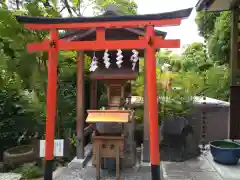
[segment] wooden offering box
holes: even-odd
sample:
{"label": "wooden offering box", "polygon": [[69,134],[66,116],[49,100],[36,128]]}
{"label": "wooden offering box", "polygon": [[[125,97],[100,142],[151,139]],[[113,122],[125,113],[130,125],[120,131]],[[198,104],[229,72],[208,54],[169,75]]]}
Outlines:
{"label": "wooden offering box", "polygon": [[132,111],[128,110],[88,110],[88,116],[86,120],[87,123],[125,123],[129,122]]}

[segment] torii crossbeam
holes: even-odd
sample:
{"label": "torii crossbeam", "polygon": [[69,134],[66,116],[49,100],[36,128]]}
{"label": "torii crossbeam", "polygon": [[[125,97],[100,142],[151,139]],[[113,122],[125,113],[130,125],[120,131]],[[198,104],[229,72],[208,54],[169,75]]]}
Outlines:
{"label": "torii crossbeam", "polygon": [[[150,128],[150,155],[152,176],[152,180],[160,180],[160,165],[158,113],[158,112],[156,77],[156,56],[155,58],[156,49],[163,48],[180,48],[180,40],[164,40],[160,37],[155,35],[154,27],[180,25],[182,18],[187,18],[193,9],[187,9],[179,11],[157,14],[147,15],[125,16],[103,17],[94,17],[88,18],[84,17],[70,18],[54,18],[36,17],[18,16],[16,17],[19,22],[24,23],[26,28],[33,30],[48,30],[50,34],[50,39],[39,43],[32,43],[28,45],[28,52],[43,51],[48,51],[48,77],[47,100],[46,134],[46,147],[45,158],[46,162],[45,177],[44,175],[45,180],[52,180],[52,165],[53,159],[55,126],[56,104],[57,72],[58,60],[58,50],[94,50],[92,51],[108,49],[110,50],[123,49],[145,49],[147,68],[147,82],[148,102],[147,102],[149,111],[148,116]],[[105,30],[108,28],[138,28],[140,27],[146,29],[145,36],[141,37],[137,40],[105,40]],[[96,28],[96,41],[87,41],[69,42],[59,39],[58,30],[77,29],[88,29],[91,28]]]}

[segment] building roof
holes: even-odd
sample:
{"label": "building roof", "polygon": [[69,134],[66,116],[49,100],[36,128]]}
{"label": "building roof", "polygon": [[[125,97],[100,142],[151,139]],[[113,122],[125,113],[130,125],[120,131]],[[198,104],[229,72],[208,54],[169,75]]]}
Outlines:
{"label": "building roof", "polygon": [[199,11],[207,10],[208,11],[225,11],[229,10],[234,7],[239,6],[240,2],[240,0],[199,0],[196,6],[196,10]]}

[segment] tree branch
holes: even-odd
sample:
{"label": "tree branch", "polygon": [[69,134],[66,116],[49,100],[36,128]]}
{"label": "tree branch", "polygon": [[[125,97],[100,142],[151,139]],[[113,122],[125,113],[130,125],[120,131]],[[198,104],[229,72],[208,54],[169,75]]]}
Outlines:
{"label": "tree branch", "polygon": [[67,0],[62,0],[63,4],[65,5],[70,16],[73,17],[72,9],[69,4]]}

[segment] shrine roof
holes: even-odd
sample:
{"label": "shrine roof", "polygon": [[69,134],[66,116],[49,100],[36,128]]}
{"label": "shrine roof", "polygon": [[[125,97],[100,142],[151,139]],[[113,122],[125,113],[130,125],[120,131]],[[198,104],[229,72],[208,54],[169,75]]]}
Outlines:
{"label": "shrine roof", "polygon": [[137,73],[138,72],[127,69],[122,68],[118,69],[114,69],[108,68],[110,69],[102,69],[100,70],[98,69],[90,74],[90,79],[105,80],[112,80],[110,79],[117,80],[115,79],[122,80],[126,80],[124,79],[131,80],[136,80],[137,76]]}
{"label": "shrine roof", "polygon": [[[66,33],[59,38],[67,39],[66,38],[70,41],[79,40],[80,40],[87,36],[88,36],[96,32],[96,30],[94,29],[83,30],[85,29],[81,30],[70,30],[66,31]],[[118,10],[114,5],[110,5],[106,10],[101,16],[105,17],[122,16],[123,16],[123,14],[119,12],[118,11]],[[127,32],[132,33],[143,36],[145,34],[145,30],[142,28],[121,28]],[[155,30],[156,35],[161,36],[164,38],[166,37],[167,33],[159,30]],[[119,29],[116,30],[119,31]],[[107,31],[109,31],[108,29]]]}
{"label": "shrine roof", "polygon": [[192,12],[192,8],[188,8],[190,9],[186,9],[177,11],[161,13],[156,14],[136,15],[128,15],[110,16],[106,16],[102,15],[94,17],[77,17],[61,18],[55,17],[57,18],[41,17],[19,16],[16,16],[17,21],[22,23],[29,24],[59,24],[66,23],[64,24],[77,23],[97,22],[104,22],[123,21],[133,21],[152,20],[161,20],[168,19],[183,18],[187,18],[190,14]]}

